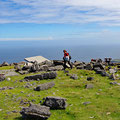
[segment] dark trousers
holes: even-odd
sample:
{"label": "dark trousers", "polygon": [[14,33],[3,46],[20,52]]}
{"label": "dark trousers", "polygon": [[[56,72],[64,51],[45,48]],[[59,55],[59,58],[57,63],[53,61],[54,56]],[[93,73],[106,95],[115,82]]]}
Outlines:
{"label": "dark trousers", "polygon": [[65,61],[64,59],[64,65],[63,63],[64,71],[67,67],[66,63],[68,63],[69,64],[71,69],[72,69],[72,65],[71,65],[70,61]]}

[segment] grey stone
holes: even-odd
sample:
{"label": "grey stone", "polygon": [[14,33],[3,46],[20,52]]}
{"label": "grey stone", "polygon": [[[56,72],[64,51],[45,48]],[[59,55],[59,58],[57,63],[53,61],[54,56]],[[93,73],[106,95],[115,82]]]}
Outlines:
{"label": "grey stone", "polygon": [[116,73],[118,71],[115,69],[109,69],[109,72],[112,73]]}
{"label": "grey stone", "polygon": [[87,105],[91,103],[92,102],[84,102],[83,105]]}
{"label": "grey stone", "polygon": [[89,84],[85,85],[86,90],[87,89],[91,89],[94,88],[94,85],[92,84]]}
{"label": "grey stone", "polygon": [[22,70],[17,72],[21,74],[21,75],[28,74],[30,72],[28,71],[27,71],[23,70],[25,71]]}
{"label": "grey stone", "polygon": [[0,81],[4,81],[5,79],[5,75],[4,74],[0,74]]}
{"label": "grey stone", "polygon": [[11,70],[0,70],[0,74],[4,74],[6,76],[4,77],[9,76],[18,76],[19,74],[14,71],[16,70],[13,69],[9,69]]}
{"label": "grey stone", "polygon": [[23,69],[19,66],[21,65],[16,65],[15,64],[14,69],[16,69],[16,72],[21,71]]}
{"label": "grey stone", "polygon": [[75,68],[79,69],[85,69],[85,65],[80,65]]}
{"label": "grey stone", "polygon": [[40,79],[38,80],[49,79],[55,79],[57,77],[57,73],[55,72],[50,72],[48,73],[44,73],[30,76],[25,77],[24,80],[35,80]]}
{"label": "grey stone", "polygon": [[76,60],[73,64],[75,67],[84,65],[83,62],[77,61]]}
{"label": "grey stone", "polygon": [[117,85],[117,82],[110,82],[111,85]]}
{"label": "grey stone", "polygon": [[51,108],[49,109],[66,109],[67,105],[66,100],[65,98],[57,97],[53,97],[50,96],[46,97],[44,103],[42,104]]}
{"label": "grey stone", "polygon": [[59,66],[50,67],[49,66],[48,71],[58,71],[63,70],[63,66],[61,65],[57,65]]}
{"label": "grey stone", "polygon": [[4,62],[3,61],[2,66],[8,66],[10,65],[6,62]]}
{"label": "grey stone", "polygon": [[91,64],[87,64],[85,67],[86,70],[92,70],[93,69],[93,65]]}
{"label": "grey stone", "polygon": [[30,106],[22,109],[20,112],[20,114],[22,114],[23,119],[24,119],[27,120],[25,119],[34,120],[45,120],[49,118],[51,114],[50,111],[49,107],[37,105],[35,104],[30,104]]}
{"label": "grey stone", "polygon": [[109,79],[114,80],[116,80],[117,79],[114,73],[109,77]]}
{"label": "grey stone", "polygon": [[96,63],[94,64],[93,65],[93,69],[97,68],[96,67],[101,69],[104,70],[105,66],[101,63]]}
{"label": "grey stone", "polygon": [[59,65],[63,65],[63,61],[61,60],[53,60],[53,64],[56,66]]}
{"label": "grey stone", "polygon": [[73,74],[73,75],[69,77],[75,80],[79,78],[78,77],[76,74]]}
{"label": "grey stone", "polygon": [[41,84],[34,89],[36,91],[46,90],[53,87],[54,85],[55,87],[55,83],[53,82],[49,82],[47,83]]}

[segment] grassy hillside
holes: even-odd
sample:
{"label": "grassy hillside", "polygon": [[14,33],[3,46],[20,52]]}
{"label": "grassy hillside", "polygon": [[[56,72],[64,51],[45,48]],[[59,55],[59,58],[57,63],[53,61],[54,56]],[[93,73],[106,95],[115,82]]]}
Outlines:
{"label": "grassy hillside", "polygon": [[[0,87],[6,87],[4,86],[14,87],[14,89],[10,90],[1,90],[0,93],[0,120],[22,120],[21,116],[19,112],[20,111],[22,107],[28,106],[28,104],[24,105],[19,103],[23,100],[25,102],[29,101],[33,101],[33,103],[37,104],[43,101],[42,99],[45,97],[50,96],[58,96],[66,98],[67,100],[68,105],[66,110],[51,110],[52,115],[51,116],[48,120],[96,120],[120,120],[120,86],[116,85],[110,85],[111,80],[107,77],[103,77],[97,74],[96,75],[94,71],[72,69],[68,71],[72,74],[77,74],[79,78],[78,80],[73,80],[62,71],[57,72],[58,75],[56,79],[52,80],[48,80],[34,81],[28,82],[33,85],[29,88],[24,88],[27,84],[27,82],[20,82],[18,81],[24,78],[24,77],[29,75],[22,75],[10,77],[11,79],[10,81],[4,80],[6,81],[0,82]],[[51,88],[51,89],[38,92],[39,91],[34,91],[33,88],[42,83],[45,83],[49,81],[54,81],[55,83],[55,87]],[[85,85],[89,83],[94,84],[94,88],[92,89],[85,89]],[[94,81],[87,81],[86,78],[89,77],[94,77]],[[88,102],[88,104],[84,105],[83,102]],[[4,69],[11,69],[8,67],[4,67]],[[118,79],[117,82],[120,82]]]}

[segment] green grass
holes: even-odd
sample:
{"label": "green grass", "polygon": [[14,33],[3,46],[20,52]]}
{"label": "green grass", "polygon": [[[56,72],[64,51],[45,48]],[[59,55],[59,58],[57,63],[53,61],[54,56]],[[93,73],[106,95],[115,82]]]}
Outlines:
{"label": "green grass", "polygon": [[[19,104],[21,100],[17,99],[21,97],[22,100],[27,101],[32,101],[33,98],[36,101],[32,103],[38,104],[44,97],[51,96],[58,96],[66,98],[68,106],[67,106],[66,110],[51,110],[52,115],[51,116],[48,120],[96,120],[120,120],[120,94],[119,96],[120,90],[120,86],[114,85],[110,85],[111,80],[108,79],[108,77],[103,77],[99,75],[95,74],[95,72],[94,71],[82,70],[78,70],[74,69],[68,71],[72,74],[77,74],[79,78],[78,80],[73,80],[62,71],[57,72],[58,75],[56,79],[52,80],[31,81],[30,84],[36,83],[36,85],[34,85],[30,88],[24,88],[24,87],[27,82],[18,82],[26,76],[30,75],[31,74],[26,75],[12,76],[10,81],[6,81],[6,80],[0,83],[0,87],[8,86],[12,87],[16,87],[12,90],[6,90],[0,91],[0,110],[1,108],[0,112],[0,120],[5,120],[3,119],[12,120],[22,120],[20,113],[12,113],[11,111],[15,110],[20,111],[22,107],[25,107],[29,105],[24,105],[24,106]],[[38,92],[33,90],[33,88],[42,83],[45,83],[49,81],[54,81],[56,86],[50,89]],[[94,88],[92,89],[85,89],[85,84],[90,83],[94,84]],[[86,80],[87,76],[94,77],[94,81],[88,81]],[[91,102],[91,103],[87,105],[83,105],[84,102],[89,102],[87,101]],[[13,68],[11,67],[7,67],[7,69]],[[6,69],[4,68],[0,68],[1,69]],[[117,73],[120,74],[120,72]],[[119,82],[119,80],[116,81]]]}

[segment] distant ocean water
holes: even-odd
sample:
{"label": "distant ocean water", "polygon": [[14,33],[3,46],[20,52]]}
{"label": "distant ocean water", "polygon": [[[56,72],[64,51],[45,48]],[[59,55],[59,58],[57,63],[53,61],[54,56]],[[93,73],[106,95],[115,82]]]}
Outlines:
{"label": "distant ocean water", "polygon": [[0,63],[6,61],[9,63],[24,61],[24,58],[28,57],[37,56],[42,56],[47,58],[51,60],[62,60],[63,56],[63,49],[69,50],[68,51],[72,57],[72,61],[78,60],[81,61],[89,62],[92,58],[100,58],[104,59],[106,57],[110,57],[114,59],[118,58],[119,60],[120,56],[120,46],[118,45],[80,45],[64,44],[62,41],[60,44],[56,42],[44,41],[16,41],[18,42],[12,41],[1,41],[0,44]]}

